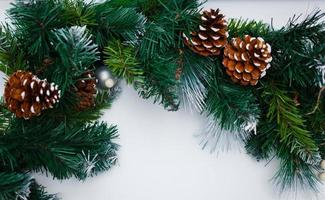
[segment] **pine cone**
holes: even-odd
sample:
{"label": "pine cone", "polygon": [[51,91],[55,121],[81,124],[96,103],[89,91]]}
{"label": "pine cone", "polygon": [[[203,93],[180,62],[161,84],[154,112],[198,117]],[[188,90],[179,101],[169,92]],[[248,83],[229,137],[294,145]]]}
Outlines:
{"label": "pine cone", "polygon": [[266,70],[271,66],[270,63],[272,61],[271,50],[271,46],[267,43],[260,37],[257,38],[246,35],[243,40],[240,38],[233,38],[231,42],[225,47],[224,53],[223,64],[226,68],[226,72],[231,78],[234,82],[238,82],[242,85],[249,85],[249,84],[253,86],[257,84],[260,78],[266,75]]}
{"label": "pine cone", "polygon": [[211,9],[210,11],[204,11],[201,17],[202,22],[199,26],[199,32],[191,32],[190,38],[183,33],[184,43],[193,51],[203,56],[215,56],[220,54],[221,50],[227,43],[228,34],[227,29],[227,23],[223,15],[219,13],[219,9],[215,10]]}
{"label": "pine cone", "polygon": [[58,90],[58,86],[53,83],[49,83],[46,79],[41,80],[36,76],[29,72],[23,71],[18,71],[10,76],[6,84],[5,89],[4,96],[6,105],[11,112],[15,113],[18,118],[30,119],[31,117],[40,115],[42,111],[49,108],[53,108],[53,105],[59,101],[60,95],[60,91]]}
{"label": "pine cone", "polygon": [[79,102],[77,106],[76,107],[77,110],[81,111],[86,109],[95,105],[95,97],[97,92],[96,85],[96,80],[95,75],[92,71],[88,71],[82,75],[81,80],[77,81],[76,86],[76,92],[79,99]]}

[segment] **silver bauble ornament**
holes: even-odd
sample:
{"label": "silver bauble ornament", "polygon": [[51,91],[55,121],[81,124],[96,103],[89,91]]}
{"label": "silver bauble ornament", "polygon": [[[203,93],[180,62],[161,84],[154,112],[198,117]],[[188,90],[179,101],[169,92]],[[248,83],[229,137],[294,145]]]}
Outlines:
{"label": "silver bauble ornament", "polygon": [[113,88],[116,84],[117,83],[117,79],[113,76],[110,70],[105,66],[100,66],[102,67],[97,68],[95,73],[96,75],[97,81],[98,79],[98,84],[99,88],[105,89],[109,89]]}
{"label": "silver bauble ornament", "polygon": [[320,164],[320,166],[324,171],[325,169],[325,160],[322,160]]}
{"label": "silver bauble ornament", "polygon": [[319,174],[319,178],[321,181],[325,181],[325,172],[323,172]]}

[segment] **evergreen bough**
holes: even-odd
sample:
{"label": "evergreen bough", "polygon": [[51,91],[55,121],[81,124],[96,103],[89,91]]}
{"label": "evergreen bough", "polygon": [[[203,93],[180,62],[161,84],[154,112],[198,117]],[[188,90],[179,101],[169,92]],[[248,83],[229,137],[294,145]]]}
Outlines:
{"label": "evergreen bough", "polygon": [[[59,179],[74,177],[83,179],[109,169],[116,163],[118,145],[113,141],[117,136],[117,128],[98,121],[104,108],[109,108],[114,98],[114,93],[102,91],[97,95],[95,106],[87,110],[79,111],[73,109],[78,99],[71,89],[85,70],[93,70],[105,64],[115,76],[134,86],[140,96],[161,104],[168,110],[176,111],[180,106],[192,108],[206,116],[209,127],[203,136],[203,145],[215,149],[219,142],[231,135],[243,142],[248,153],[258,160],[270,160],[275,157],[280,160],[280,167],[274,177],[274,181],[282,191],[288,188],[296,189],[297,185],[317,191],[319,185],[318,174],[320,170],[319,163],[325,156],[325,100],[324,96],[325,34],[324,12],[316,11],[303,20],[298,16],[294,16],[283,28],[277,29],[261,21],[238,19],[228,19],[229,37],[242,37],[247,34],[256,37],[263,37],[272,47],[272,66],[265,77],[254,87],[244,87],[233,83],[226,74],[220,57],[203,57],[196,54],[184,45],[182,33],[188,34],[197,28],[200,22],[201,3],[196,0],[107,0],[100,3],[86,3],[82,0],[17,0],[8,12],[12,25],[3,24],[0,33],[0,70],[9,75],[18,70],[30,71],[59,85],[63,95],[60,103],[54,109],[45,111],[41,116],[28,120],[18,119],[9,112],[2,99],[0,106],[0,199],[56,199],[55,195],[49,195],[31,176],[31,172],[46,172]],[[44,66],[44,59],[54,59],[50,66]]]}

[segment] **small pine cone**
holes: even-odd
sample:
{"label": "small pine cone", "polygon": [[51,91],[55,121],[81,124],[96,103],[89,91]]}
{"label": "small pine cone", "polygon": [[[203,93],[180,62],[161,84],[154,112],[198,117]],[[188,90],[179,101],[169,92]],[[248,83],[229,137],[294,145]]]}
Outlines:
{"label": "small pine cone", "polygon": [[58,86],[53,83],[49,83],[46,79],[41,80],[36,76],[29,72],[23,71],[18,71],[10,76],[6,84],[4,93],[5,103],[8,108],[11,112],[15,113],[18,118],[30,119],[32,117],[40,115],[42,111],[49,108],[53,108],[54,104],[59,102],[60,95],[60,91],[58,90]]}
{"label": "small pine cone", "polygon": [[96,84],[97,80],[96,82],[95,74],[91,71],[88,71],[82,75],[81,80],[78,80],[76,84],[76,93],[79,99],[79,103],[77,104],[76,109],[80,111],[84,110],[95,105],[95,97],[97,93]]}
{"label": "small pine cone", "polygon": [[227,29],[227,23],[225,19],[224,15],[219,13],[219,9],[215,10],[211,9],[210,11],[204,11],[201,17],[202,22],[199,26],[199,31],[195,32],[191,32],[191,34],[188,38],[183,32],[184,43],[193,51],[203,56],[216,56],[220,54],[222,49],[227,43],[228,34]]}
{"label": "small pine cone", "polygon": [[253,86],[257,84],[260,78],[266,75],[266,70],[271,66],[270,63],[272,61],[271,50],[271,46],[267,43],[260,37],[257,38],[246,35],[243,40],[240,38],[233,38],[231,42],[225,47],[224,53],[223,64],[226,68],[226,72],[231,78],[235,82],[245,86],[249,84]]}

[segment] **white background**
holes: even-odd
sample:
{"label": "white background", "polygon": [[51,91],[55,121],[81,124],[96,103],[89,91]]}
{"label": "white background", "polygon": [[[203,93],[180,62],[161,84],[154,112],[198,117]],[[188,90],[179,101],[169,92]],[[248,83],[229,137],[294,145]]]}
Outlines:
{"label": "white background", "polygon": [[[197,114],[192,114],[183,110],[174,113],[165,111],[161,106],[152,104],[150,100],[141,100],[132,88],[122,85],[123,92],[113,105],[112,109],[106,112],[103,120],[118,125],[120,136],[118,142],[122,147],[119,153],[119,165],[107,172],[83,182],[79,182],[75,180],[60,181],[40,175],[35,175],[38,181],[47,187],[48,191],[56,193],[65,200],[195,200],[261,200],[294,199],[292,195],[280,198],[276,193],[276,189],[270,180],[278,164],[275,160],[268,165],[264,162],[259,163],[247,156],[243,150],[239,151],[221,152],[217,155],[202,150],[195,135],[200,133],[200,129],[204,124],[204,119]],[[229,17],[258,19],[270,22],[273,16],[275,26],[282,26],[294,13],[306,15],[318,7],[325,11],[325,1],[223,1],[208,1],[205,8],[220,8]],[[9,0],[0,0],[1,13],[0,17],[2,21],[5,17],[4,12],[9,6]],[[297,195],[297,199],[309,200],[312,198]],[[324,195],[318,198],[324,200]],[[325,193],[325,186],[321,190]]]}

